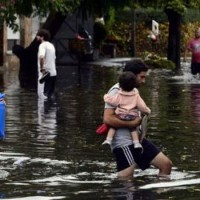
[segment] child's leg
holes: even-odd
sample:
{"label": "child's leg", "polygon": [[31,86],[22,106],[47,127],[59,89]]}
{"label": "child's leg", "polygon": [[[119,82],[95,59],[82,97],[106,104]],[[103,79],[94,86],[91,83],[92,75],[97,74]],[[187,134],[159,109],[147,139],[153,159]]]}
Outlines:
{"label": "child's leg", "polygon": [[106,140],[111,140],[112,141],[116,131],[114,128],[110,128],[107,134]]}
{"label": "child's leg", "polygon": [[136,130],[131,132],[132,140],[135,141],[139,141],[139,139],[138,132]]}
{"label": "child's leg", "polygon": [[138,132],[136,131],[132,131],[131,134],[134,146],[134,148],[142,148],[142,146],[139,141],[139,139]]}
{"label": "child's leg", "polygon": [[112,141],[115,133],[117,131],[113,128],[110,128],[107,134],[106,140],[101,144],[111,144]]}

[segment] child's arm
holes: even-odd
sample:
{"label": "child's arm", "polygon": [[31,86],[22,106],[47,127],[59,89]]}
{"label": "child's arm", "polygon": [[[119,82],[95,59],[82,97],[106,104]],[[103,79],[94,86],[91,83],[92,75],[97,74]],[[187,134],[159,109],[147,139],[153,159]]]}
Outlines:
{"label": "child's arm", "polygon": [[108,103],[112,105],[113,106],[117,107],[119,105],[118,96],[119,95],[110,96],[112,95],[106,94],[105,93],[104,98],[105,103]]}
{"label": "child's arm", "polygon": [[128,128],[126,127],[131,128],[133,128],[139,126],[141,122],[141,118],[139,117],[138,117],[134,120],[128,121],[122,120],[116,117],[115,113],[115,109],[107,108],[105,109],[104,110],[103,121],[110,126],[116,128],[123,128],[121,127]]}

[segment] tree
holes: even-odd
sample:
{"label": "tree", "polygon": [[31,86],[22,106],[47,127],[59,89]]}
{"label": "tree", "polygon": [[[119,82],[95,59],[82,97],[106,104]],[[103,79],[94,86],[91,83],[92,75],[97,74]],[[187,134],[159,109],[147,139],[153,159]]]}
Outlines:
{"label": "tree", "polygon": [[[39,44],[36,38],[35,38],[28,47],[25,48],[20,45],[15,45],[13,48],[13,53],[18,57],[20,61],[19,76],[20,86],[24,88],[36,88],[37,86],[37,78],[38,74],[37,69],[37,55]],[[56,33],[56,30],[58,30],[62,24],[66,17],[58,12],[54,12],[50,13],[46,21],[42,27],[50,31],[51,35],[51,39],[53,38]]]}
{"label": "tree", "polygon": [[181,30],[182,18],[187,11],[188,9],[195,8],[197,9],[200,8],[200,4],[199,0],[167,0],[169,1],[161,0],[156,0],[152,1],[144,0],[135,0],[133,4],[138,5],[142,7],[146,7],[149,6],[155,8],[163,8],[163,9],[167,16],[169,21],[169,26],[168,47],[168,52],[167,56],[168,60],[170,60],[175,63],[177,72],[181,72],[180,59],[180,48]]}
{"label": "tree", "polygon": [[64,15],[70,12],[79,5],[81,0],[28,0],[30,1],[24,0],[0,0],[0,22],[5,21],[6,21],[7,25],[13,29],[13,30],[17,30],[19,28],[16,22],[17,15],[20,16],[24,16],[29,17],[38,15],[39,16],[47,16],[49,13],[54,12],[58,12],[63,14]]}
{"label": "tree", "polygon": [[[0,6],[1,10],[0,17],[0,21],[5,20],[9,26],[13,28],[14,30],[18,28],[15,23],[16,14],[21,15],[27,16],[38,15],[42,16],[50,14],[48,19],[44,26],[51,31],[52,37],[55,33],[55,28],[51,25],[56,21],[57,28],[61,25],[64,18],[65,14],[70,12],[79,6],[84,12],[82,12],[83,16],[88,10],[92,15],[107,14],[110,8],[118,9],[122,9],[123,6],[131,6],[132,8],[143,7],[163,8],[163,9],[168,17],[169,23],[168,53],[167,58],[172,61],[176,64],[176,70],[180,72],[180,47],[181,27],[181,23],[182,17],[189,8],[199,8],[200,6],[199,1],[193,0],[156,0],[152,1],[146,0],[98,0],[58,0],[29,0],[31,1],[23,0],[1,0]],[[28,64],[23,59],[26,51],[31,53],[31,50],[27,50],[33,48],[35,53],[32,59],[35,60],[35,56],[37,51],[38,46],[36,44],[34,40],[33,42],[25,51],[21,49],[17,49],[21,65],[23,62],[26,68]],[[33,69],[37,69],[35,65]]]}
{"label": "tree", "polygon": [[[95,1],[91,0],[28,0],[0,0],[0,22],[6,21],[7,25],[13,29],[13,30],[17,30],[19,28],[15,21],[17,16],[23,16],[30,17],[35,15],[44,16],[48,16],[47,20],[42,27],[49,30],[51,34],[52,38],[61,25],[65,18],[66,14],[71,12],[79,7],[83,16],[82,15],[83,19],[85,14],[88,10],[92,15],[107,12],[111,6],[118,8],[124,5],[129,1],[125,0],[106,0],[108,1],[100,0]],[[19,80],[22,87],[32,87],[36,88],[37,84],[37,53],[39,44],[37,42],[35,38],[30,45],[26,49],[18,45],[13,48],[13,52],[17,55],[20,60]]]}
{"label": "tree", "polygon": [[[31,1],[23,0],[1,0],[0,7],[1,8],[0,19],[1,22],[5,20],[8,26],[12,28],[15,31],[19,29],[18,25],[15,20],[16,20],[17,16],[23,16],[30,17],[35,15],[44,16],[48,16],[46,21],[42,27],[49,30],[51,34],[52,39],[62,24],[65,18],[66,13],[70,12],[78,6],[80,2],[79,0],[72,1],[66,0],[29,0]],[[19,45],[13,46],[13,53],[19,58],[20,62],[19,75],[19,79],[21,87],[26,87],[37,88],[37,55],[39,44],[35,38],[29,46],[25,48]]]}
{"label": "tree", "polygon": [[[108,10],[112,5],[115,9],[122,8],[122,6],[128,6],[132,8],[132,9],[136,9],[139,7],[148,8],[146,7],[158,8],[162,8],[163,10],[166,14],[168,18],[169,24],[168,49],[167,58],[173,62],[175,63],[177,72],[181,72],[180,59],[180,48],[181,30],[182,18],[187,11],[188,9],[195,8],[200,8],[200,1],[198,0],[167,0],[169,1],[161,0],[156,0],[152,1],[146,0],[129,0],[123,1],[117,0],[103,1],[99,0],[101,3],[100,9],[101,7],[105,12],[106,8]],[[87,1],[91,3],[91,1],[89,0],[85,0]],[[97,7],[100,4],[96,4]],[[93,10],[95,10],[95,7],[93,7]]]}

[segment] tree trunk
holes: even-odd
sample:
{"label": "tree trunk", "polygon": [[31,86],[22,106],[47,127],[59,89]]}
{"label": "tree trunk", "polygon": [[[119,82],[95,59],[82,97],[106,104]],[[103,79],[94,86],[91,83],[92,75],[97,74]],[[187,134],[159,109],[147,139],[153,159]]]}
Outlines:
{"label": "tree trunk", "polygon": [[[19,78],[20,86],[24,88],[37,88],[37,80],[38,76],[37,67],[37,56],[39,44],[35,38],[28,47],[25,48],[19,45],[15,45],[13,48],[13,53],[20,59]],[[51,40],[55,35],[64,21],[65,20],[65,16],[64,16],[59,13],[51,13],[48,17],[42,28],[44,28],[50,31],[51,35]]]}
{"label": "tree trunk", "polygon": [[165,13],[167,14],[169,22],[169,28],[168,45],[168,52],[167,56],[168,60],[170,60],[175,63],[176,67],[176,71],[177,73],[181,73],[180,56],[181,49],[180,46],[181,27],[181,15],[173,10],[167,9],[165,9]]}
{"label": "tree trunk", "polygon": [[132,20],[131,35],[131,53],[132,57],[136,57],[136,18],[135,9],[132,9]]}

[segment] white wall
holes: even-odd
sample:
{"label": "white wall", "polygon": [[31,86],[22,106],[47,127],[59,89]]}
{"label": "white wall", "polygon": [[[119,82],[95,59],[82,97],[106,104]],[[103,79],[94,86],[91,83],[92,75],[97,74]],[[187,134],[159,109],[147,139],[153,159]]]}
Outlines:
{"label": "white wall", "polygon": [[46,18],[42,18],[37,16],[35,17],[33,17],[32,20],[32,39],[34,39],[37,33],[40,28],[40,25],[45,22]]}
{"label": "white wall", "polygon": [[[40,24],[45,22],[46,18],[42,18],[37,16],[35,17],[33,17],[32,20],[32,39],[34,39],[37,33],[40,28]],[[20,38],[20,33],[18,30],[16,33],[14,32],[13,31],[11,28],[7,27],[7,39],[9,40],[13,39],[11,40],[19,40]],[[17,18],[16,23],[19,24],[19,18]]]}
{"label": "white wall", "polygon": [[[20,33],[18,30],[16,33],[14,32],[13,31],[11,28],[7,27],[7,37],[8,41],[10,39],[14,40],[12,39],[19,40],[20,38]],[[17,18],[16,22],[19,26],[19,18]]]}

